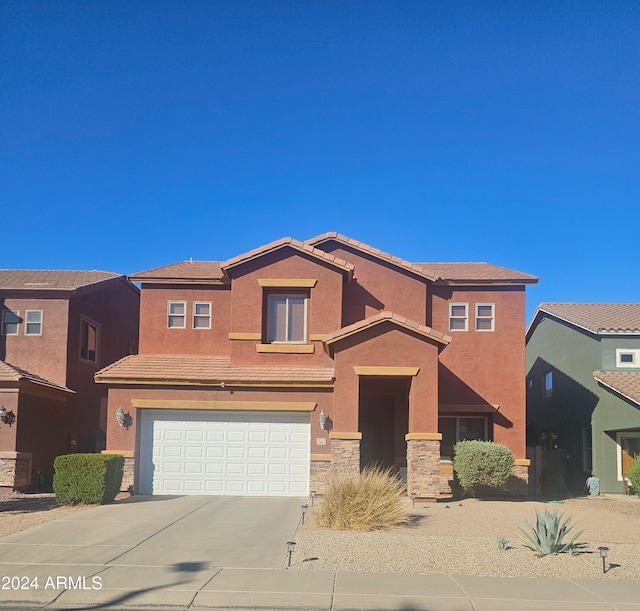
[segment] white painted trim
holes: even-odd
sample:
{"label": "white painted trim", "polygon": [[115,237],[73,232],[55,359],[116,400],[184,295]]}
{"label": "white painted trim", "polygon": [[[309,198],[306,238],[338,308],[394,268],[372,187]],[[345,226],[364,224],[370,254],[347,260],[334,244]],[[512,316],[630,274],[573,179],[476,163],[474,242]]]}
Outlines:
{"label": "white painted trim", "polygon": [[[25,310],[24,325],[24,335],[29,336],[42,336],[43,324],[43,310]],[[38,324],[40,325],[40,329],[39,333],[28,333],[28,325],[31,324],[37,324],[32,321],[30,324],[28,319],[28,315],[33,312],[40,312],[40,319]]]}
{"label": "white painted trim", "polygon": [[[496,312],[495,303],[475,303],[475,332],[494,332],[495,328],[495,318]],[[491,329],[478,329],[478,320],[491,320]],[[480,316],[478,312],[480,307],[491,307],[491,316]]]}
{"label": "white painted trim", "polygon": [[[469,303],[455,302],[453,303],[449,303],[449,332],[464,332],[468,331],[469,311]],[[465,314],[464,319],[465,325],[464,329],[451,329],[451,323],[452,319],[459,320],[464,318],[460,316],[453,316],[452,311],[454,307],[458,307],[462,305],[465,309]]]}
{"label": "white painted trim", "polygon": [[[212,301],[193,301],[192,306],[192,325],[193,329],[198,330],[210,330],[212,327]],[[208,305],[209,309],[208,315],[196,314],[196,305]],[[197,315],[200,318],[208,318],[208,326],[204,326],[196,327],[195,323]]]}
{"label": "white painted trim", "polygon": [[[616,367],[621,368],[640,368],[640,349],[625,349],[618,348],[616,351]],[[633,354],[633,359],[631,363],[621,363],[621,354]]]}
{"label": "white painted trim", "polygon": [[[172,329],[186,329],[187,309],[187,304],[186,300],[167,300],[167,328]],[[171,325],[169,324],[171,316],[175,317],[182,316],[178,314],[171,314],[171,304],[183,304],[184,308],[184,314],[182,315],[184,319],[184,324],[181,326]]]}
{"label": "white painted trim", "polygon": [[[0,323],[0,333],[4,336],[15,336],[19,335],[20,315],[20,310],[7,309],[2,311],[2,319]],[[17,325],[16,329],[16,333],[5,333],[5,318],[8,313],[14,313],[18,319],[18,321],[14,323],[6,323],[9,324],[15,324]]]}

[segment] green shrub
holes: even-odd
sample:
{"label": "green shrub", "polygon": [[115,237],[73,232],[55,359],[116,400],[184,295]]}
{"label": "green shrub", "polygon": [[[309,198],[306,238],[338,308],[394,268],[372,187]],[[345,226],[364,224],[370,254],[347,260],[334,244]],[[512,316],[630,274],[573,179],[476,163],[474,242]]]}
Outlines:
{"label": "green shrub", "polygon": [[90,454],[70,454],[57,457],[54,462],[54,471],[53,488],[57,501],[63,504],[74,505],[79,503],[94,504],[105,504],[114,500],[120,489],[123,473],[124,457],[120,455]]}
{"label": "green shrub", "polygon": [[634,460],[630,469],[627,476],[633,488],[633,492],[640,497],[640,455],[634,459]]}
{"label": "green shrub", "polygon": [[513,533],[522,540],[525,546],[534,551],[540,556],[565,552],[575,555],[574,543],[583,531],[579,531],[566,543],[563,542],[564,538],[573,528],[570,524],[570,517],[562,520],[563,514],[558,515],[558,512],[551,513],[546,509],[543,517],[536,512],[536,525],[535,529],[527,520],[528,531],[520,529],[520,533]]}
{"label": "green shrub", "polygon": [[390,470],[377,467],[367,467],[358,476],[333,478],[328,490],[323,497],[316,514],[316,521],[319,526],[340,530],[368,531],[384,529],[407,523],[408,515],[403,506],[403,497],[406,493],[405,484]]}
{"label": "green shrub", "polygon": [[454,447],[454,454],[453,465],[455,474],[460,485],[465,491],[476,491],[479,487],[500,488],[505,486],[511,474],[515,459],[513,453],[504,445],[491,442],[479,441],[460,441]]}

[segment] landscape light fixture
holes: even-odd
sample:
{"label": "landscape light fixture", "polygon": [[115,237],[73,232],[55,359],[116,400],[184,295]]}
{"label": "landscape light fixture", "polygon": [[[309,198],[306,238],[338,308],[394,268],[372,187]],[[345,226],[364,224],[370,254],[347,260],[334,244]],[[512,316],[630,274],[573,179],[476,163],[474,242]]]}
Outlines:
{"label": "landscape light fixture", "polygon": [[0,408],[0,421],[10,426],[15,422],[16,417],[13,411],[7,411],[3,404]]}
{"label": "landscape light fixture", "polygon": [[415,502],[416,496],[417,496],[415,492],[411,492],[410,495],[411,500],[412,498],[412,506],[415,507]]}
{"label": "landscape light fixture", "polygon": [[305,504],[301,506],[301,524],[304,524],[305,518],[305,514],[308,508],[308,506],[309,505]]}
{"label": "landscape light fixture", "polygon": [[290,567],[291,566],[291,562],[292,554],[294,550],[296,543],[292,541],[288,541],[287,543],[288,561],[288,565],[286,566]]}
{"label": "landscape light fixture", "polygon": [[607,553],[609,550],[609,548],[602,546],[597,548],[599,549],[598,550],[602,559],[603,570],[603,574],[606,573],[606,563]]}
{"label": "landscape light fixture", "polygon": [[311,490],[310,492],[311,504],[312,508],[314,506],[314,502],[316,494],[317,494],[315,490]]}

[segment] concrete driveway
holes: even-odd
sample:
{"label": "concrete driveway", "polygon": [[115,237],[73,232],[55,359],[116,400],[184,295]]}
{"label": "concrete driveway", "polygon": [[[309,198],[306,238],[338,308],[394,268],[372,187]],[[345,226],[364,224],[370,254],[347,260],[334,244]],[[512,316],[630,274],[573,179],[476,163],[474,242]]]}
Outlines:
{"label": "concrete driveway", "polygon": [[[223,568],[254,569],[283,568],[286,557],[286,542],[293,539],[300,517],[300,507],[307,499],[272,497],[210,497],[191,496],[175,497],[137,496],[112,504],[98,507],[0,539],[0,575],[20,578],[20,585],[38,576],[38,587],[15,588],[16,580],[0,592],[0,607],[13,602],[50,603],[62,596],[77,605],[96,598],[98,591],[91,579],[98,575],[103,596],[108,588],[116,598],[119,586],[124,590],[142,592],[170,588],[178,594],[175,604],[182,604],[181,589],[198,590]],[[46,589],[47,577],[68,579]],[[71,578],[75,587],[82,576],[87,578],[80,587],[68,588]],[[162,599],[168,602],[166,591]]]}

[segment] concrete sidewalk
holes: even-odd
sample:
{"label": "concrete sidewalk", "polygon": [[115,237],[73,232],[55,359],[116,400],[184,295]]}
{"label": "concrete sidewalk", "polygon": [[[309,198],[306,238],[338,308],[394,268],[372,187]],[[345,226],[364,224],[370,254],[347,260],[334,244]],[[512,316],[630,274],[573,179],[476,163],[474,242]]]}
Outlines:
{"label": "concrete sidewalk", "polygon": [[[180,611],[191,609],[311,609],[331,611],[361,610],[436,611],[536,611],[544,610],[571,611],[640,611],[640,583],[616,580],[581,580],[374,573],[299,572],[282,569],[218,569],[204,568],[196,562],[162,566],[46,565],[2,566],[2,574],[17,576],[26,589],[0,589],[0,609],[158,609],[168,611]],[[37,576],[39,588],[29,587]]]}
{"label": "concrete sidewalk", "polygon": [[533,610],[592,611],[609,610],[640,611],[640,583],[610,579],[580,580],[433,575],[299,571],[285,569],[286,542],[294,538],[300,515],[301,499],[216,497],[134,497],[123,502],[98,507],[0,539],[0,609],[151,609],[173,611],[192,609],[260,609],[377,610],[482,611]]}

